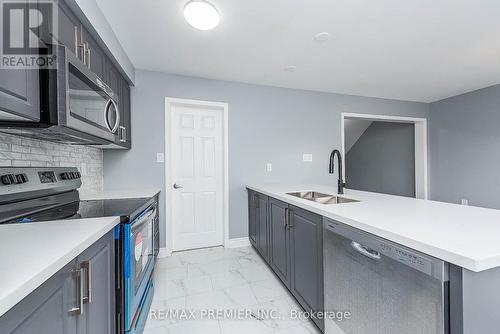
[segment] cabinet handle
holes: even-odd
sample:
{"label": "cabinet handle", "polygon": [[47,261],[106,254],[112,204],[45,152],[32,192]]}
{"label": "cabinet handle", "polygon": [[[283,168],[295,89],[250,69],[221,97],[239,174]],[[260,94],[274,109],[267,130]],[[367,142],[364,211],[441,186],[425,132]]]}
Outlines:
{"label": "cabinet handle", "polygon": [[86,274],[87,289],[87,293],[82,299],[84,304],[90,304],[92,301],[92,265],[90,261],[85,261],[80,264],[81,268],[86,270],[87,276]]}
{"label": "cabinet handle", "polygon": [[85,42],[85,59],[84,63],[90,68],[91,64],[91,50],[89,46],[88,42]]}
{"label": "cabinet handle", "polygon": [[83,269],[81,268],[77,270],[73,270],[72,273],[74,275],[78,278],[79,292],[78,300],[79,302],[78,306],[72,308],[67,312],[71,315],[82,315],[83,313],[84,294],[83,287],[82,276],[83,278]]}
{"label": "cabinet handle", "polygon": [[290,214],[293,213],[293,210],[289,209],[288,212],[288,228],[290,231],[293,227],[294,229],[294,225],[290,223]]}
{"label": "cabinet handle", "polygon": [[86,44],[84,43],[80,43],[78,46],[79,52],[77,52],[77,57],[81,59],[84,65],[86,65],[86,55],[87,51],[86,48]]}
{"label": "cabinet handle", "polygon": [[126,128],[122,126],[120,126],[120,132],[119,130],[120,138],[120,142],[124,143],[127,142],[126,133]]}
{"label": "cabinet handle", "polygon": [[286,229],[288,226],[288,213],[289,209],[287,208],[285,208],[284,211],[284,228]]}
{"label": "cabinet handle", "polygon": [[74,27],[75,41],[75,56],[76,54],[78,58],[79,47],[78,40],[78,27],[76,26]]}

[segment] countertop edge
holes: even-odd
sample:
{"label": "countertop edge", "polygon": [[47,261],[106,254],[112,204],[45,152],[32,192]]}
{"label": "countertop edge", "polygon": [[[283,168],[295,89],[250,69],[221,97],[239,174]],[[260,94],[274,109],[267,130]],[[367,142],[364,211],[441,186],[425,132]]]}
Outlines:
{"label": "countertop edge", "polygon": [[116,216],[111,217],[105,217],[111,221],[102,225],[104,226],[91,236],[84,240],[77,246],[65,254],[41,271],[37,273],[29,280],[23,283],[22,286],[8,294],[0,301],[0,317],[2,316],[43,284],[61,269],[89,247],[101,238],[107,233],[111,231],[114,227],[120,223],[120,217]]}

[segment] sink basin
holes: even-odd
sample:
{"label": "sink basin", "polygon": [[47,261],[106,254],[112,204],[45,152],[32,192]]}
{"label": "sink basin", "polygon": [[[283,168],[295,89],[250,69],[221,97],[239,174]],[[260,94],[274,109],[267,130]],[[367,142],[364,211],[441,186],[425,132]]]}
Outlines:
{"label": "sink basin", "polygon": [[337,204],[348,203],[359,202],[359,201],[344,197],[327,194],[322,193],[313,191],[305,191],[301,192],[291,192],[285,194],[289,195],[304,199],[323,204]]}
{"label": "sink basin", "polygon": [[289,195],[297,197],[304,199],[312,200],[320,198],[331,197],[332,195],[322,193],[311,191],[305,191],[301,192],[291,192],[286,194]]}
{"label": "sink basin", "polygon": [[359,202],[359,201],[348,198],[337,196],[328,196],[330,197],[317,198],[312,201],[314,201],[323,204],[337,204],[348,203]]}

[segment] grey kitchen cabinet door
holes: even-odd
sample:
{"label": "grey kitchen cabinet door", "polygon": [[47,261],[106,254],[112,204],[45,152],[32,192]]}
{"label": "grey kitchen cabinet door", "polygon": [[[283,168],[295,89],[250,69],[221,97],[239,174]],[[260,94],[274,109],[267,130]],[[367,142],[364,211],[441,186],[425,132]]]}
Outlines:
{"label": "grey kitchen cabinet door", "polygon": [[79,266],[83,271],[84,301],[83,316],[78,318],[78,334],[106,334],[115,332],[115,270],[114,243],[113,232],[109,232],[77,257],[77,262]]}
{"label": "grey kitchen cabinet door", "polygon": [[269,240],[268,217],[268,197],[261,194],[257,194],[256,209],[256,228],[257,232],[256,237],[257,245],[257,249],[263,258],[267,261],[269,260]]}
{"label": "grey kitchen cabinet door", "polygon": [[59,334],[76,334],[76,323],[78,316],[70,314],[69,310],[78,306],[78,283],[76,282],[80,277],[75,275],[76,271],[76,261],[73,260],[34,291],[11,309],[0,318],[0,333],[5,334],[38,334],[42,333]]}
{"label": "grey kitchen cabinet door", "polygon": [[249,224],[248,226],[250,243],[255,247],[257,246],[256,241],[256,205],[257,207],[256,201],[258,200],[255,192],[249,189],[248,190],[248,214]]}
{"label": "grey kitchen cabinet door", "polygon": [[120,84],[121,76],[119,72],[111,61],[112,60],[106,59],[106,68],[105,81],[107,84],[118,97],[118,101],[120,100],[119,97],[121,90]]}
{"label": "grey kitchen cabinet door", "polygon": [[40,119],[40,104],[39,73],[37,70],[23,69],[0,69],[0,120],[4,121],[31,121],[38,122]]}
{"label": "grey kitchen cabinet door", "polygon": [[106,56],[104,52],[100,47],[95,40],[91,35],[89,31],[82,26],[81,29],[82,36],[81,39],[85,46],[84,50],[85,54],[83,55],[84,59],[84,63],[101,79],[105,82],[106,64]]}
{"label": "grey kitchen cabinet door", "polygon": [[[39,71],[35,69],[9,68],[2,68],[0,71],[0,120],[5,121],[31,121],[38,122],[40,119],[40,96]],[[30,54],[28,34],[26,34],[23,42],[24,48],[20,48],[20,53],[25,54]]]}
{"label": "grey kitchen cabinet door", "polygon": [[81,28],[82,28],[80,21],[67,5],[64,0],[58,0],[58,13],[57,20],[58,28],[52,30],[55,32],[54,37],[60,45],[66,46],[67,50],[73,53],[81,60],[83,60],[83,46],[81,38],[82,36]]}
{"label": "grey kitchen cabinet door", "polygon": [[[323,265],[322,228],[322,217],[308,211],[290,205],[290,219],[289,223],[291,252],[291,283],[290,290],[301,306],[307,311],[322,312],[324,308]],[[322,320],[312,319],[320,329],[324,330],[324,323]]]}
{"label": "grey kitchen cabinet door", "polygon": [[118,138],[119,138],[119,144],[123,147],[127,148],[131,148],[131,110],[130,91],[130,87],[128,83],[125,79],[121,77],[121,88],[120,101],[119,105],[121,118],[120,119],[120,126]]}
{"label": "grey kitchen cabinet door", "polygon": [[288,286],[290,285],[290,261],[289,238],[288,228],[289,210],[289,204],[277,200],[273,198],[269,198],[269,210],[270,246],[270,264],[273,270],[280,279]]}

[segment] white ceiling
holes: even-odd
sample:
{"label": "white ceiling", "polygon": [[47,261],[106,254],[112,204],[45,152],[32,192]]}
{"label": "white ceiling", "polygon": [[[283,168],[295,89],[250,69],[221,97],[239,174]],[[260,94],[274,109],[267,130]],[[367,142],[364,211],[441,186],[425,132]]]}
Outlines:
{"label": "white ceiling", "polygon": [[[210,0],[222,14],[221,24],[212,31],[197,31],[186,23],[181,12],[187,0],[96,0],[136,68],[201,77],[293,88],[426,102],[430,102],[480,88],[500,83],[500,1],[494,0],[247,0]],[[326,42],[318,43],[312,38],[320,32],[328,32],[332,35]],[[296,66],[296,71],[284,71],[290,65]]]}

